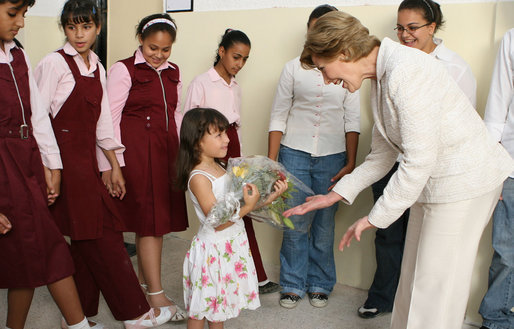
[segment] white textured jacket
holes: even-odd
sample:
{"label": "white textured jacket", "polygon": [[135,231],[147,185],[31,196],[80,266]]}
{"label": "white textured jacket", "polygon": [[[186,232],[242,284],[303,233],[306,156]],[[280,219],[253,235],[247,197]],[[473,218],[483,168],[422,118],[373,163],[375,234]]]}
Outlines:
{"label": "white textured jacket", "polygon": [[372,138],[372,150],[363,163],[350,174],[343,177],[333,189],[350,204],[362,190],[380,179],[390,170],[399,154],[403,155],[398,171],[394,174],[385,189],[383,195],[375,204],[369,215],[369,221],[378,228],[386,228],[415,202],[432,203],[449,203],[477,197],[490,191],[501,184],[514,169],[514,162],[504,148],[490,138],[484,124],[468,99],[448,73],[447,69],[435,58],[419,50],[407,47],[385,38],[380,46],[377,62],[377,78],[371,82],[371,103],[375,122]]}

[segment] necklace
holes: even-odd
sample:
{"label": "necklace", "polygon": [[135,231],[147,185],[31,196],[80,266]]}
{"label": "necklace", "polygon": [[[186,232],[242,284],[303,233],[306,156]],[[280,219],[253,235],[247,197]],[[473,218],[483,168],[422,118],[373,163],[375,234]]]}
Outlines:
{"label": "necklace", "polygon": [[222,176],[225,172],[225,170],[216,162],[212,162],[214,163],[201,163],[198,168],[213,175],[216,177]]}

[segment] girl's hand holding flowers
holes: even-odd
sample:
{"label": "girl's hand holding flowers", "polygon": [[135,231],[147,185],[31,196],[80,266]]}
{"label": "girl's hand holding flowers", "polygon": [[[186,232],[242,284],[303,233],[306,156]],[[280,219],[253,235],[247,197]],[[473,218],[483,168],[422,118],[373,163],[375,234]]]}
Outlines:
{"label": "girl's hand holding flowers", "polygon": [[269,196],[266,200],[263,205],[264,206],[271,204],[279,197],[285,192],[286,192],[288,188],[288,184],[286,180],[285,180],[279,179],[281,180],[276,181],[274,185],[274,190]]}
{"label": "girl's hand holding flowers", "polygon": [[253,210],[256,206],[260,198],[260,194],[258,189],[256,185],[254,184],[248,183],[243,186],[243,199],[245,204],[241,209],[240,214],[239,212],[240,217],[242,217]]}

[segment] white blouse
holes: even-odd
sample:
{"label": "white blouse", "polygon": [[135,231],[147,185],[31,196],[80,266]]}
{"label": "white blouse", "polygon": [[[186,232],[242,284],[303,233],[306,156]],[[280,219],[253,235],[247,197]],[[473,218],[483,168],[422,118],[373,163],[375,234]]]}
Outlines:
{"label": "white blouse", "polygon": [[[489,94],[486,107],[484,121],[494,141],[499,142],[505,147],[512,157],[514,157],[514,29],[510,29],[504,36],[500,45],[493,72]],[[510,175],[514,179],[514,170]]]}
{"label": "white blouse", "polygon": [[448,72],[471,102],[476,109],[476,97],[477,83],[470,66],[456,53],[449,49],[444,45],[442,40],[438,38],[434,38],[433,41],[437,46],[431,54],[433,56],[444,64]]}
{"label": "white blouse", "polygon": [[269,131],[279,131],[283,133],[281,144],[294,149],[306,152],[314,156],[325,156],[346,151],[345,133],[350,132],[360,132],[360,99],[359,92],[351,93],[339,85],[325,84],[321,72],[316,69],[307,70],[302,68],[298,57],[286,63],[280,78],[272,108]]}

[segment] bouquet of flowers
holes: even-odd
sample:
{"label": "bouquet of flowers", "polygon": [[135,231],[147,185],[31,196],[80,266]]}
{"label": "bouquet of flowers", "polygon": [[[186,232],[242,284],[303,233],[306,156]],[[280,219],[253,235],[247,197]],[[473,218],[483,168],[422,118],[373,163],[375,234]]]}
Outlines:
{"label": "bouquet of flowers", "polygon": [[[248,183],[255,184],[260,193],[260,197],[255,210],[248,214],[252,219],[269,224],[280,229],[295,229],[294,225],[290,219],[281,215],[284,211],[292,206],[291,202],[287,203],[287,199],[292,199],[292,193],[297,192],[300,190],[307,195],[314,195],[313,191],[298,179],[287,171],[281,164],[263,156],[249,156],[249,157],[230,158],[226,169],[228,176],[226,189],[227,193],[217,201],[207,216],[206,221],[209,225],[215,227],[231,220],[233,221],[239,218],[238,216],[240,204],[243,200],[243,186]],[[277,180],[285,180],[288,185],[288,189],[278,198],[268,205],[263,205],[273,191],[273,186]]]}

